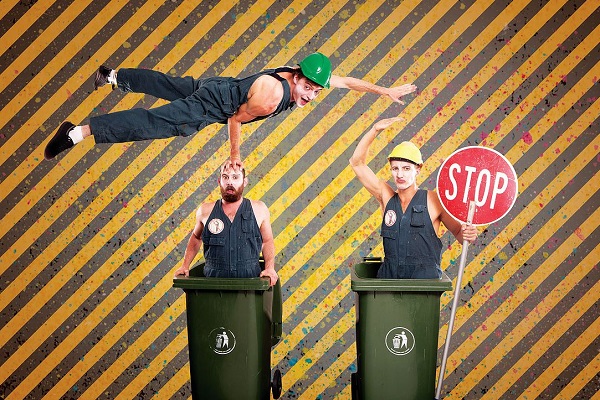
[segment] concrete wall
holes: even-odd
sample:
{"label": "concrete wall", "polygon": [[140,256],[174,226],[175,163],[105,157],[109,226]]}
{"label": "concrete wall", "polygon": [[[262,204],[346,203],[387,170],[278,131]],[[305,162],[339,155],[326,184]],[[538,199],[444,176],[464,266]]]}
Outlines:
{"label": "concrete wall", "polygon": [[[503,220],[481,229],[477,243],[470,248],[444,386],[446,399],[537,398],[598,398],[599,347],[599,203],[598,152],[600,3],[596,0],[509,1],[263,0],[248,2],[122,0],[30,1],[3,0],[0,4],[0,218],[0,397],[5,398],[190,398],[185,302],[181,290],[172,288],[172,273],[179,265],[199,203],[217,198],[215,171],[228,154],[227,131],[221,126],[210,126],[190,138],[98,146],[89,140],[53,161],[43,161],[43,147],[63,120],[86,123],[89,117],[111,111],[163,104],[148,96],[93,89],[92,77],[98,66],[151,68],[175,75],[242,76],[269,66],[292,65],[316,49],[331,57],[337,75],[349,75],[387,86],[415,82],[420,93],[407,96],[405,107],[375,95],[328,89],[310,106],[244,127],[242,153],[251,184],[245,195],[265,201],[271,212],[284,299],[284,340],[273,349],[272,364],[283,372],[284,399],[349,399],[350,373],[356,370],[354,294],[350,291],[349,267],[368,255],[382,255],[378,206],[354,178],[347,162],[360,136],[381,116],[403,115],[404,120],[373,143],[370,167],[386,178],[386,155],[403,139],[418,143],[426,159],[420,185],[433,190],[440,162],[458,148],[477,144],[500,150],[514,165],[519,178],[519,196],[512,211]],[[444,233],[444,269],[455,279],[461,246]],[[452,295],[443,295],[439,348],[445,337]]]}

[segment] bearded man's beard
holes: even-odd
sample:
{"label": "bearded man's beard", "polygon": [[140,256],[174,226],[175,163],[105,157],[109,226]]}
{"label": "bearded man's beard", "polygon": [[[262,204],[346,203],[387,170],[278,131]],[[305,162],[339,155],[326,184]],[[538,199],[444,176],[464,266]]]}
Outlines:
{"label": "bearded man's beard", "polygon": [[241,187],[237,190],[232,186],[228,186],[224,188],[222,187],[220,188],[222,197],[226,202],[231,202],[229,203],[235,202],[241,199],[243,194],[243,187]]}

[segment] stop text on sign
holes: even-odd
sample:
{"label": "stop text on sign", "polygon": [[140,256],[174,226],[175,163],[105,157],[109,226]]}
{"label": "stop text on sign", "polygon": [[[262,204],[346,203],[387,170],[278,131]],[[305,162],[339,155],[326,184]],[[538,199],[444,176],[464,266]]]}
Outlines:
{"label": "stop text on sign", "polygon": [[[465,178],[460,180],[464,182],[462,202],[466,204],[470,198],[474,200],[477,207],[486,206],[489,198],[489,209],[495,209],[497,196],[505,192],[508,186],[509,180],[508,176],[502,172],[496,172],[492,179],[492,173],[487,169],[477,170],[478,167],[466,165],[464,169]],[[461,166],[456,163],[449,166],[449,179],[453,190],[445,189],[445,195],[448,200],[455,200],[458,196],[459,192],[457,176],[463,173]],[[471,183],[475,173],[476,179],[473,196],[469,196],[471,193]],[[494,181],[492,186],[492,180]]]}
{"label": "stop text on sign", "polygon": [[507,214],[514,204],[517,194],[517,177],[513,167],[507,159],[500,153],[493,149],[479,146],[470,146],[458,150],[452,154],[443,162],[438,175],[437,184],[437,194],[445,210],[456,219],[462,222],[467,222],[469,203],[475,202],[475,210],[472,223],[476,225],[484,225],[497,221]]}

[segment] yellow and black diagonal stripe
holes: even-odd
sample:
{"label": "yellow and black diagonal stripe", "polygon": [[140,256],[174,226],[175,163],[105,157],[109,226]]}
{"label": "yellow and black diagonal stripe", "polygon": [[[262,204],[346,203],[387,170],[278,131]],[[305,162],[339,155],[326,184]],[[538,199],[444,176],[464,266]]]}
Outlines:
{"label": "yellow and black diagonal stripe", "polygon": [[[369,166],[386,178],[386,156],[400,140],[414,140],[426,158],[419,185],[433,190],[440,162],[460,146],[484,145],[502,152],[514,165],[519,178],[519,198],[507,217],[485,229],[470,250],[444,384],[445,399],[539,398],[600,399],[599,220],[600,8],[599,0],[321,0],[258,1],[172,0],[1,0],[0,5],[0,255],[0,396],[5,399],[116,398],[190,398],[185,303],[182,291],[172,288],[172,272],[178,267],[199,203],[217,198],[215,171],[229,153],[225,127],[210,126],[190,138],[95,146],[90,139],[52,161],[43,161],[43,147],[63,120],[84,124],[90,116],[133,107],[153,107],[161,103],[150,97],[103,89],[93,92],[92,76],[99,65],[149,68],[175,75],[210,76],[243,76],[270,66],[293,65],[314,50],[330,56],[335,74],[357,77],[386,87],[413,81],[420,89],[401,106],[382,96],[327,89],[312,105],[244,127],[242,153],[251,183],[245,196],[263,200],[270,208],[284,293],[284,339],[273,349],[272,364],[283,372],[284,399],[350,399],[350,373],[356,370],[354,295],[350,291],[349,267],[367,255],[382,255],[379,210],[347,165],[359,137],[379,118],[400,115],[405,119],[374,142]],[[456,277],[460,246],[445,233],[444,269]],[[451,295],[444,295],[439,346],[445,338]]]}

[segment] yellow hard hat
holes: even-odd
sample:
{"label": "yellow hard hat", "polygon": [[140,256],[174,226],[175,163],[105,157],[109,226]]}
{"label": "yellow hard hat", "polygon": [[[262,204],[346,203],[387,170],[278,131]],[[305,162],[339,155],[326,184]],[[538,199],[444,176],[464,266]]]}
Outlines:
{"label": "yellow hard hat", "polygon": [[407,160],[415,164],[419,165],[423,164],[423,161],[421,153],[418,147],[414,144],[408,141],[404,141],[395,147],[391,153],[388,158],[389,162],[395,159],[402,159]]}

